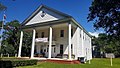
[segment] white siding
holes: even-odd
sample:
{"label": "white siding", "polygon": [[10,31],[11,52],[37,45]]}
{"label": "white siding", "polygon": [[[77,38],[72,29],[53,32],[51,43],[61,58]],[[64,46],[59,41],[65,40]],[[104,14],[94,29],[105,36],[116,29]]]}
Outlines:
{"label": "white siding", "polygon": [[[72,38],[72,43],[74,48],[73,54],[75,55],[75,59],[77,59],[78,57],[85,57],[85,59],[89,60],[92,59],[92,50],[91,50],[91,38],[83,30],[78,27],[76,29],[74,29],[74,34]],[[83,39],[83,42],[82,42]],[[83,43],[83,44],[82,43]]]}
{"label": "white siding", "polygon": [[[53,12],[44,8],[42,8],[39,12],[39,13],[35,15],[37,16],[35,16],[27,23],[25,24],[28,25],[34,24],[38,23],[51,21],[56,20],[63,19],[64,17]],[[45,16],[43,17],[41,17],[42,11],[46,12],[45,13]]]}
{"label": "white siding", "polygon": [[77,44],[78,42],[77,48],[78,52],[77,53],[77,57],[82,57],[83,56],[83,52],[82,47],[83,49],[82,44],[82,31],[79,27],[78,30],[79,28],[78,32],[79,31],[78,35],[77,39],[78,38]]}
{"label": "white siding", "polygon": [[91,43],[90,39],[91,39],[84,31],[84,57],[88,60],[92,59],[92,54]]}

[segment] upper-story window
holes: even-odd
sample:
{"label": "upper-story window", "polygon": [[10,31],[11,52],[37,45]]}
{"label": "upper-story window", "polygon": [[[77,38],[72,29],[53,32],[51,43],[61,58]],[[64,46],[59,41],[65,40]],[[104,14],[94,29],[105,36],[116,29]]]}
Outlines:
{"label": "upper-story window", "polygon": [[71,29],[71,36],[73,36],[73,29]]}
{"label": "upper-story window", "polygon": [[84,40],[86,40],[86,34],[84,32]]}
{"label": "upper-story window", "polygon": [[44,32],[42,32],[41,35],[42,38],[44,38]]}
{"label": "upper-story window", "polygon": [[80,31],[80,39],[81,37],[81,29]]}
{"label": "upper-story window", "polygon": [[85,40],[85,33],[83,33],[83,40]]}
{"label": "upper-story window", "polygon": [[60,37],[64,37],[64,30],[61,30],[60,33]]}
{"label": "upper-story window", "polygon": [[38,38],[38,34],[37,32],[35,37]]}
{"label": "upper-story window", "polygon": [[84,39],[84,32],[83,34],[83,41]]}

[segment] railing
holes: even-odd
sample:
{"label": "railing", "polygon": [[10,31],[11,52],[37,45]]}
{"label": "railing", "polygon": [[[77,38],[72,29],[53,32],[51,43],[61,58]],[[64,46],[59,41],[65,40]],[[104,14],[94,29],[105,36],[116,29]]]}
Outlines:
{"label": "railing", "polygon": [[17,54],[2,54],[1,52],[0,56],[1,58],[4,57],[17,57]]}

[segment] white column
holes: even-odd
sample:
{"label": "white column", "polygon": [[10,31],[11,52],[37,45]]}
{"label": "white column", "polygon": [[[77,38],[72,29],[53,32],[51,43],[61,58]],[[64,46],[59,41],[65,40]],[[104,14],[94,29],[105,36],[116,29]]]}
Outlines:
{"label": "white column", "polygon": [[81,39],[82,45],[82,49],[81,47],[82,51],[82,56],[80,57],[84,57],[84,42],[83,35],[84,37],[83,28],[81,31],[81,35],[82,41]]}
{"label": "white column", "polygon": [[51,56],[51,51],[52,39],[52,27],[50,25],[50,29],[49,33],[50,31],[49,36],[49,52],[48,57],[50,60]]}
{"label": "white column", "polygon": [[23,35],[23,31],[21,31],[20,42],[19,46],[18,57],[21,57],[21,53],[22,45]]}
{"label": "white column", "polygon": [[33,30],[33,34],[32,43],[31,54],[31,58],[35,57],[34,56],[34,52],[35,44],[35,36],[36,32],[34,28]]}
{"label": "white column", "polygon": [[88,59],[92,59],[92,42],[91,41],[92,39],[90,37],[90,52],[89,50],[90,54],[90,58]]}
{"label": "white column", "polygon": [[68,59],[71,60],[71,23],[69,23],[68,28],[68,51],[69,55],[68,53]]}

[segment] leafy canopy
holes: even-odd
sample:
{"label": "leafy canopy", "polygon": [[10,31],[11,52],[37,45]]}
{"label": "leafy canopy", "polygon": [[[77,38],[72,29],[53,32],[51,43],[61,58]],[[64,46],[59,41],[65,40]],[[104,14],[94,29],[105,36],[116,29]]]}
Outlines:
{"label": "leafy canopy", "polygon": [[[7,22],[4,26],[3,36],[2,36],[3,38],[2,42],[1,53],[5,54],[9,53],[10,54],[14,54],[18,53],[19,44],[20,40],[20,25],[19,21],[15,20],[14,20],[10,22]],[[22,48],[22,56],[29,56],[30,54],[32,39],[32,32],[30,33],[24,31],[23,41]]]}
{"label": "leafy canopy", "polygon": [[100,53],[100,52],[109,53],[114,53],[116,57],[119,57],[120,55],[120,41],[115,39],[116,38],[110,39],[111,36],[104,33],[100,33],[98,37],[96,38],[97,37],[93,37],[92,41],[92,45],[95,46],[96,46],[96,51]]}
{"label": "leafy canopy", "polygon": [[89,23],[89,21],[92,21],[94,22],[94,24],[95,29],[103,28],[106,32],[108,34],[117,37],[115,38],[119,38],[120,36],[120,0],[93,0],[93,1],[90,7],[89,8],[90,13],[89,13],[87,18]]}

